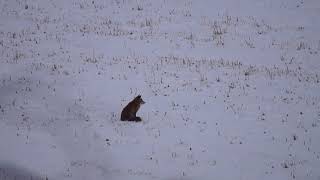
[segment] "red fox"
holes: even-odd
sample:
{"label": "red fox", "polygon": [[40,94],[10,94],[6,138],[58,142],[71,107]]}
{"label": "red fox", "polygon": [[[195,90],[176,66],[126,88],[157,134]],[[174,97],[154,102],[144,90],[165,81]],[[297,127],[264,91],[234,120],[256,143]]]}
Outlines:
{"label": "red fox", "polygon": [[129,102],[127,106],[126,105],[122,111],[121,116],[121,121],[134,121],[138,122],[143,120],[141,118],[136,116],[136,114],[142,104],[144,104],[146,103],[142,100],[141,95],[136,96],[131,102]]}

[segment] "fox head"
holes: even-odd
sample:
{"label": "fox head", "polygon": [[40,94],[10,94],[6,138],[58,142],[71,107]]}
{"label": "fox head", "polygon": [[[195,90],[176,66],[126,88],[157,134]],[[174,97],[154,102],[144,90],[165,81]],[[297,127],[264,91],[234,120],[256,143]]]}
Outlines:
{"label": "fox head", "polygon": [[138,95],[137,98],[136,96],[134,100],[140,104],[140,105],[145,104],[145,100],[144,102],[143,99],[142,100],[141,95]]}

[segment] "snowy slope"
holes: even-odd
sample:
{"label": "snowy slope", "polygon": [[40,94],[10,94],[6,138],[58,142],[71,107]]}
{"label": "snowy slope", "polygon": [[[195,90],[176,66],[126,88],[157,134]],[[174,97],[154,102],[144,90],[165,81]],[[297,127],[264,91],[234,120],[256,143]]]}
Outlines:
{"label": "snowy slope", "polygon": [[[46,180],[148,180],[152,179],[161,180],[212,180],[301,179],[320,180],[320,82],[320,2],[316,0],[201,0],[197,1],[183,0],[136,1],[118,0],[69,0],[0,0],[0,180]],[[138,113],[143,119],[142,123],[123,122],[119,121],[121,109],[139,93],[146,102]]]}

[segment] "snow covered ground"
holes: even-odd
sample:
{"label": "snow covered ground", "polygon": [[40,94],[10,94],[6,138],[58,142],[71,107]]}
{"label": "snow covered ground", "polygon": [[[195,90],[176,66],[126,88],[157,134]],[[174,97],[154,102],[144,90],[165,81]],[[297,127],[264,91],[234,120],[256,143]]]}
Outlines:
{"label": "snow covered ground", "polygon": [[[156,1],[132,0],[0,0],[0,180],[152,180],[271,180],[297,179],[306,180],[320,180],[320,0],[162,0]],[[119,122],[121,109],[139,93],[146,102],[137,114],[143,118],[141,123]]]}

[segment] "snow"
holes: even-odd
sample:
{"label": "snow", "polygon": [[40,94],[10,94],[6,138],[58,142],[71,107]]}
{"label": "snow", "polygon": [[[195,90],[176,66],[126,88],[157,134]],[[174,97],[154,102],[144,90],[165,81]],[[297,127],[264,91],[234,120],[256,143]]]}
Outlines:
{"label": "snow", "polygon": [[[201,0],[197,1],[183,0],[138,1],[116,0],[67,0],[0,0],[0,180],[110,180],[182,180],[241,179],[245,180],[266,179],[297,179],[320,180],[320,37],[320,2],[316,0],[301,1],[283,0],[223,0]],[[146,102],[137,114],[144,120],[140,123],[119,121],[122,108],[139,93]]]}

